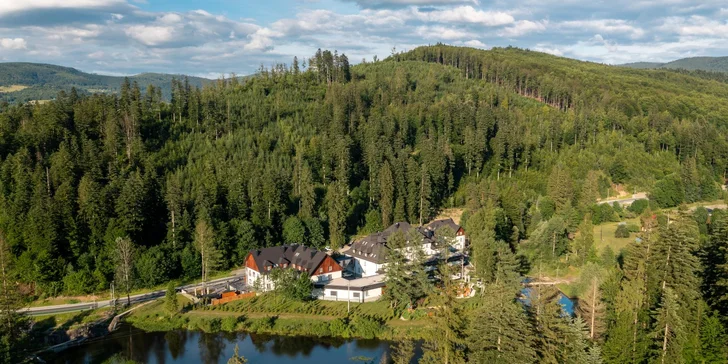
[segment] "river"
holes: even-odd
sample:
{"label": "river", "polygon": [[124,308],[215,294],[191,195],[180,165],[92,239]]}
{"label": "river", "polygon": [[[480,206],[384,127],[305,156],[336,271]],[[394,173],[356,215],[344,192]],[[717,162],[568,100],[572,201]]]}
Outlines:
{"label": "river", "polygon": [[174,363],[225,363],[232,356],[236,343],[239,348],[239,353],[247,358],[250,363],[294,363],[298,364],[343,363],[361,364],[366,363],[379,363],[383,355],[389,352],[390,343],[377,340],[351,340],[324,338],[273,336],[239,333],[220,333],[210,334],[194,331],[147,332],[124,324],[120,329],[105,338],[68,349],[60,353],[42,357],[50,363],[86,364],[101,363],[116,355],[143,363],[157,364]]}

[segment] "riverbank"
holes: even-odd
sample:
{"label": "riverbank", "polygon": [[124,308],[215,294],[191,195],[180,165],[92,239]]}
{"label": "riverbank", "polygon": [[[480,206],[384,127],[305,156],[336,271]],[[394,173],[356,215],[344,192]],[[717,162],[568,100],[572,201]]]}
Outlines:
{"label": "riverbank", "polygon": [[164,310],[163,300],[159,300],[133,313],[124,320],[133,326],[146,331],[196,330],[208,333],[225,332],[241,332],[270,335],[399,340],[407,339],[420,340],[427,337],[432,328],[432,321],[425,309],[409,312],[405,315],[410,320],[403,320],[390,309],[388,302],[351,303],[349,312],[347,312],[347,302],[337,302],[316,300],[305,302],[291,301],[268,293],[254,298],[232,302],[217,306],[193,307],[190,303],[186,304],[179,314],[171,315]]}

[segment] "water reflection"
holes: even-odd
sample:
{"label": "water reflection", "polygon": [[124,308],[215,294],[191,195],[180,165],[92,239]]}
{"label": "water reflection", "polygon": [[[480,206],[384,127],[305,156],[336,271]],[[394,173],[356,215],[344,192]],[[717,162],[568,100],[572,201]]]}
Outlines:
{"label": "water reflection", "polygon": [[347,340],[336,338],[316,338],[275,336],[240,333],[227,333],[209,334],[198,332],[179,331],[159,332],[146,332],[124,325],[120,330],[102,340],[91,342],[81,346],[69,349],[61,353],[44,357],[48,362],[73,364],[80,363],[101,363],[117,354],[125,358],[144,363],[160,364],[173,363],[226,363],[237,343],[241,353],[252,363],[272,362],[277,363],[295,363],[299,364],[329,362],[336,363],[343,362],[358,363],[351,358],[367,358],[376,363],[389,351],[389,343],[375,340]]}

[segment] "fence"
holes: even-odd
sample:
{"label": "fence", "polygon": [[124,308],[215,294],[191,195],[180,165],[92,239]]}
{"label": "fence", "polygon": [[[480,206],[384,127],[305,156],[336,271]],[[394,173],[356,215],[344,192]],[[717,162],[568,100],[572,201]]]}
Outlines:
{"label": "fence", "polygon": [[222,304],[242,299],[246,299],[251,298],[256,296],[256,292],[246,292],[248,293],[243,293],[231,295],[226,295],[219,299],[212,299],[212,304],[213,306]]}

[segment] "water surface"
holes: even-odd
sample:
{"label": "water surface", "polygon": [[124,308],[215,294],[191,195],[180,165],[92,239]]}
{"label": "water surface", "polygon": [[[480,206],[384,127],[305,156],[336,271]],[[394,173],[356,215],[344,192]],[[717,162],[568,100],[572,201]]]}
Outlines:
{"label": "water surface", "polygon": [[225,363],[232,356],[236,343],[239,348],[239,353],[247,358],[250,363],[294,363],[298,364],[345,363],[359,364],[371,362],[379,363],[383,355],[388,354],[390,343],[376,340],[348,340],[332,338],[320,338],[272,336],[242,333],[219,333],[209,334],[200,332],[180,330],[165,332],[146,332],[125,324],[118,330],[105,338],[66,350],[60,353],[42,357],[50,363],[101,363],[119,353],[123,358],[151,364],[180,363]]}

